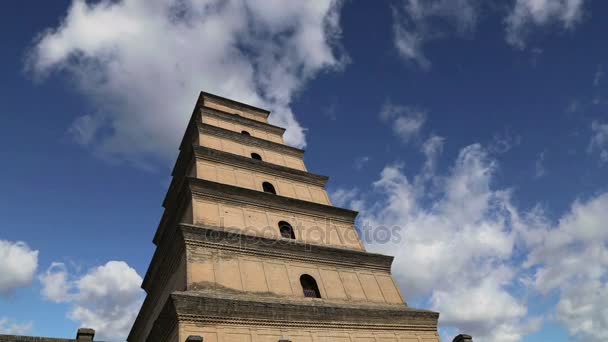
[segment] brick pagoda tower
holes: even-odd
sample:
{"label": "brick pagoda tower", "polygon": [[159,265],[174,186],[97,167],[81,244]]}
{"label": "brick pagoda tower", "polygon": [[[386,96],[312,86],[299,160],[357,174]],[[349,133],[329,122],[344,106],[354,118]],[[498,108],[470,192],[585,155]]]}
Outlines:
{"label": "brick pagoda tower", "polygon": [[282,136],[285,129],[268,124],[268,111],[214,95],[201,92],[180,147],[180,152],[172,174],[173,178],[163,204],[165,210],[153,240],[157,247],[142,284],[147,295],[128,338],[130,342],[159,341],[252,342],[305,341],[366,341],[439,342],[437,331],[438,313],[408,308],[390,273],[393,257],[366,252],[353,225],[357,212],[332,206],[325,189],[327,178],[308,172],[303,161],[304,151],[284,144]]}

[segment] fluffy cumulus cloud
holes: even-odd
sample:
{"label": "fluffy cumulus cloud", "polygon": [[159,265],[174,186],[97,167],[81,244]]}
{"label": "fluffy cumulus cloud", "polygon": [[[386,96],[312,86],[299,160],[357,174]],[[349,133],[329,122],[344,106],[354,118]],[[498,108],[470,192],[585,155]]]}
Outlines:
{"label": "fluffy cumulus cloud", "polygon": [[86,274],[79,276],[69,274],[67,267],[60,263],[53,263],[45,273],[39,277],[42,284],[42,293],[45,298],[56,303],[70,303],[71,307],[67,316],[81,325],[95,329],[101,339],[114,341],[125,340],[141,304],[143,292],[140,288],[142,279],[132,267],[121,261],[109,261],[104,265],[93,268]]}
{"label": "fluffy cumulus cloud", "polygon": [[[358,225],[369,250],[396,256],[392,269],[406,298],[417,306],[424,306],[441,312],[440,320],[444,330],[453,328],[473,334],[476,341],[521,341],[524,336],[539,329],[545,319],[555,319],[567,329],[574,340],[599,342],[608,340],[608,231],[605,226],[608,221],[608,192],[585,200],[578,200],[554,223],[538,205],[525,211],[515,206],[512,189],[497,187],[494,180],[499,167],[495,157],[498,152],[476,143],[462,148],[455,160],[443,173],[438,172],[438,160],[443,150],[444,138],[432,136],[421,145],[421,152],[426,158],[419,171],[409,175],[401,164],[388,164],[372,186],[373,192],[339,189],[332,194],[333,201],[360,211]],[[533,316],[528,312],[527,297],[530,293],[539,296],[557,295],[557,305],[542,316]]]}
{"label": "fluffy cumulus cloud", "polygon": [[608,124],[603,124],[597,121],[592,123],[591,129],[592,133],[591,139],[588,150],[590,152],[597,152],[599,155],[600,161],[604,163],[608,161]]}
{"label": "fluffy cumulus cloud", "polygon": [[605,225],[608,220],[608,192],[584,201],[576,201],[568,213],[561,218],[556,226],[543,232],[543,238],[533,243],[525,265],[536,270],[533,279],[536,289],[542,293],[558,292],[559,296],[556,312],[556,317],[568,330],[572,335],[583,341],[608,341],[608,230]]}
{"label": "fluffy cumulus cloud", "polygon": [[30,322],[26,323],[18,323],[14,321],[4,317],[4,318],[0,317],[0,334],[17,335],[24,335],[30,333],[34,325]]}
{"label": "fluffy cumulus cloud", "polygon": [[507,41],[511,44],[520,48],[525,47],[525,38],[530,29],[546,26],[550,24],[555,24],[560,25],[566,29],[572,29],[581,18],[583,11],[583,7],[585,0],[516,0],[514,7],[506,19],[507,27]]}
{"label": "fluffy cumulus cloud", "polygon": [[71,285],[69,281],[69,276],[66,265],[62,263],[54,262],[46,271],[46,272],[38,277],[43,286],[41,291],[44,298],[56,303],[67,302],[70,298]]}
{"label": "fluffy cumulus cloud", "polygon": [[522,219],[511,202],[511,192],[507,189],[492,189],[492,181],[498,165],[480,144],[463,147],[447,175],[439,175],[436,171],[437,159],[442,152],[443,138],[435,136],[428,139],[421,149],[428,159],[420,172],[413,177],[408,177],[401,165],[387,165],[373,186],[377,197],[363,200],[352,206],[361,211],[360,224],[366,232],[386,227],[393,233],[390,239],[368,239],[369,250],[396,255],[393,271],[406,297],[413,301],[428,302],[431,308],[440,312],[443,327],[457,327],[472,334],[480,341],[519,341],[523,335],[537,327],[536,320],[529,319],[525,302],[511,294],[509,287],[518,282],[518,270],[511,264]]}
{"label": "fluffy cumulus cloud", "polygon": [[455,32],[461,35],[470,34],[475,28],[478,17],[478,5],[476,0],[436,0],[432,1],[416,0],[404,0],[393,8],[393,23],[394,43],[400,55],[405,59],[411,61],[424,68],[430,67],[431,63],[425,55],[423,49],[427,42],[447,36],[447,32]]}
{"label": "fluffy cumulus cloud", "polygon": [[0,295],[9,295],[19,288],[28,286],[31,284],[38,266],[38,251],[31,249],[28,245],[23,242],[16,242],[0,240]]}
{"label": "fluffy cumulus cloud", "polygon": [[405,142],[407,142],[414,138],[417,138],[426,121],[427,115],[425,111],[418,108],[407,106],[398,105],[387,102],[384,105],[380,113],[381,120],[390,124],[393,128],[393,132]]}
{"label": "fluffy cumulus cloud", "polygon": [[33,46],[27,66],[35,75],[43,77],[50,72],[63,71],[73,78],[79,90],[92,101],[95,109],[76,118],[69,130],[78,142],[90,146],[103,156],[140,162],[152,159],[165,160],[174,155],[199,91],[204,90],[272,110],[271,122],[287,127],[286,142],[302,148],[306,143],[304,132],[290,108],[294,95],[312,78],[321,71],[341,68],[347,59],[336,44],[340,34],[339,21],[340,1],[322,0],[312,2],[279,0],[255,2],[239,0],[222,1],[216,0],[131,0],[87,2],[80,0],[73,0],[65,17],[58,26],[43,32]]}

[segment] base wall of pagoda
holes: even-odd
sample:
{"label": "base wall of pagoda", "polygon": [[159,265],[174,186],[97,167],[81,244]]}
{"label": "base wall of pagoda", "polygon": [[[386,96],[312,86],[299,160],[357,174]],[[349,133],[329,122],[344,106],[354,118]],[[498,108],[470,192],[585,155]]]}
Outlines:
{"label": "base wall of pagoda", "polygon": [[439,342],[440,338],[436,332],[428,331],[388,330],[364,328],[341,328],[337,327],[325,328],[311,326],[307,327],[291,327],[285,326],[269,327],[226,325],[213,325],[179,322],[179,341],[185,341],[190,336],[202,336],[206,342],[276,342],[283,340],[294,342],[398,342]]}

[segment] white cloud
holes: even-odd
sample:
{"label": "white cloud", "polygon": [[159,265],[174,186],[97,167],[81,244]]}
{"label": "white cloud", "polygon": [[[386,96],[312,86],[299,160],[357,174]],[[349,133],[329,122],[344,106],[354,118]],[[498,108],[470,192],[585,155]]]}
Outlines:
{"label": "white cloud", "polygon": [[400,137],[405,143],[418,136],[425,122],[426,122],[427,114],[424,110],[408,106],[395,105],[387,101],[384,105],[380,113],[380,117],[382,121],[390,123],[394,133]]}
{"label": "white cloud", "polygon": [[557,226],[542,232],[543,238],[532,243],[526,266],[533,268],[535,271],[533,279],[535,287],[543,294],[558,290],[559,298],[556,313],[557,320],[563,324],[573,336],[585,341],[608,341],[608,230],[605,225],[608,220],[608,192],[585,201],[576,201],[568,213],[561,218]]}
{"label": "white cloud", "polygon": [[66,302],[71,299],[70,292],[72,284],[68,281],[69,276],[66,265],[62,263],[53,262],[44,274],[40,275],[39,279],[43,286],[41,291],[44,298],[57,303]]}
{"label": "white cloud", "polygon": [[19,288],[29,286],[32,281],[38,265],[38,251],[30,249],[28,245],[23,242],[16,242],[0,240],[0,295],[9,295]]}
{"label": "white cloud", "polygon": [[597,151],[599,154],[600,161],[604,163],[608,161],[608,124],[602,124],[594,120],[591,127],[592,135],[588,150],[590,152]]}
{"label": "white cloud", "polygon": [[332,204],[337,207],[348,207],[352,206],[352,201],[356,199],[359,195],[359,191],[355,188],[351,189],[345,189],[341,188],[329,193],[331,200]]}
{"label": "white cloud", "polygon": [[78,277],[71,277],[68,273],[66,266],[61,263],[53,263],[44,275],[40,276],[43,297],[55,302],[65,302],[72,303],[68,316],[72,320],[80,322],[80,325],[95,329],[99,338],[107,340],[125,340],[142,302],[143,292],[140,287],[142,279],[132,267],[121,261],[109,261],[104,265],[93,268],[85,275]]}
{"label": "white cloud", "polygon": [[360,200],[355,209],[361,210],[360,221],[363,230],[381,226],[394,228],[390,242],[368,241],[368,250],[396,256],[392,270],[409,302],[429,303],[431,308],[441,312],[440,320],[443,327],[455,327],[475,336],[475,341],[519,341],[523,336],[539,327],[540,320],[529,317],[526,302],[509,291],[519,284],[519,269],[510,262],[515,253],[518,232],[528,220],[512,206],[510,189],[492,189],[492,181],[498,166],[496,162],[481,145],[476,144],[463,148],[447,175],[436,174],[435,160],[441,152],[443,137],[431,137],[423,146],[427,161],[412,183],[400,165],[387,165],[382,172],[379,180],[374,183],[375,195]]}
{"label": "white cloud", "polygon": [[148,159],[165,161],[174,156],[199,90],[205,90],[272,110],[271,122],[287,127],[286,142],[302,148],[306,144],[304,130],[297,121],[290,107],[294,95],[312,78],[321,71],[342,68],[347,60],[336,43],[340,36],[339,17],[340,1],[322,0],[313,2],[276,0],[262,2],[205,0],[128,0],[88,3],[82,0],[74,0],[60,26],[44,32],[37,40],[28,60],[28,68],[40,76],[55,71],[63,71],[73,78],[78,88],[96,107],[96,112],[76,118],[70,130],[77,142],[87,145],[106,156],[146,163]]}
{"label": "white cloud", "polygon": [[514,46],[521,48],[525,48],[525,39],[528,32],[534,27],[539,27],[546,26],[550,24],[559,24],[566,29],[572,29],[581,18],[583,11],[584,0],[516,0],[515,5],[506,19],[507,29],[507,41]]}
{"label": "white cloud", "polygon": [[445,138],[436,135],[432,135],[424,142],[421,148],[421,152],[425,155],[426,159],[425,161],[423,173],[427,175],[432,175],[436,168],[437,160],[442,153],[445,140]]}
{"label": "white cloud", "polygon": [[17,335],[25,335],[31,332],[34,324],[30,322],[26,323],[17,323],[7,318],[0,318],[0,334]]}
{"label": "white cloud", "polygon": [[[394,44],[401,57],[416,64],[424,69],[430,68],[432,63],[426,55],[424,49],[429,42],[452,36],[467,37],[474,34],[481,16],[490,13],[497,15],[496,6],[477,0],[402,0],[393,9],[393,24]],[[552,24],[557,24],[566,29],[572,29],[582,19],[585,0],[515,0],[505,17],[507,42],[513,46],[521,49],[525,48],[527,35],[534,29],[546,27]],[[533,64],[538,56],[538,48],[533,53]]]}
{"label": "white cloud", "polygon": [[403,0],[400,4],[393,8],[393,23],[394,43],[401,56],[406,60],[414,62],[423,68],[429,68],[431,63],[423,52],[424,45],[430,41],[446,36],[451,32],[455,32],[460,36],[468,34],[474,31],[478,18],[478,4],[476,0],[442,0],[432,1],[410,0]]}
{"label": "white cloud", "polygon": [[[456,326],[462,331],[475,331],[474,341],[520,341],[522,337],[539,329],[543,320],[539,318],[531,318],[525,321],[521,319],[527,314],[526,304],[516,300],[503,287],[513,281],[513,275],[504,270],[499,270],[485,279],[481,279],[479,285],[470,289],[463,287],[453,291],[446,291],[438,290],[434,292],[430,302],[436,307],[442,307],[441,315],[445,316],[442,320],[443,325]],[[504,276],[501,272],[507,272]]]}
{"label": "white cloud", "polygon": [[[443,329],[455,328],[474,335],[476,341],[519,341],[526,335],[539,329],[544,319],[554,318],[564,326],[575,339],[596,342],[608,340],[608,215],[608,192],[584,201],[575,201],[570,210],[553,225],[538,205],[525,213],[514,206],[510,189],[496,189],[493,184],[498,165],[488,150],[477,144],[463,148],[446,175],[437,174],[436,161],[443,145],[443,138],[433,136],[424,143],[421,150],[427,158],[420,172],[409,178],[401,165],[387,165],[374,185],[372,193],[345,191],[340,196],[344,203],[361,212],[359,225],[365,237],[373,236],[373,228],[390,227],[392,234],[389,242],[365,238],[369,250],[396,256],[392,270],[407,300],[424,305],[441,312],[440,321]],[[553,314],[550,309],[541,317],[532,317],[527,308],[527,294],[530,290],[543,295],[556,293],[558,301]]]}

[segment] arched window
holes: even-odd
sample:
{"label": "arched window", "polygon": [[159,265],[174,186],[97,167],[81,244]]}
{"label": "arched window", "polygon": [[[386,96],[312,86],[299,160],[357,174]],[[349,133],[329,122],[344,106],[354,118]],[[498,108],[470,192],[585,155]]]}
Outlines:
{"label": "arched window", "polygon": [[244,130],[240,133],[247,136],[251,136],[249,132]]}
{"label": "arched window", "polygon": [[259,154],[255,153],[251,153],[251,158],[256,160],[260,160],[261,162],[262,158]]}
{"label": "arched window", "polygon": [[314,278],[308,274],[304,274],[300,276],[300,281],[304,294],[305,297],[317,298],[321,298],[320,292],[316,282]]}
{"label": "arched window", "polygon": [[263,182],[263,191],[269,193],[275,194],[276,196],[276,192],[274,187],[271,183],[267,182]]}
{"label": "arched window", "polygon": [[280,221],[278,224],[280,233],[283,238],[294,239],[295,239],[295,235],[292,227],[289,223],[284,221]]}

